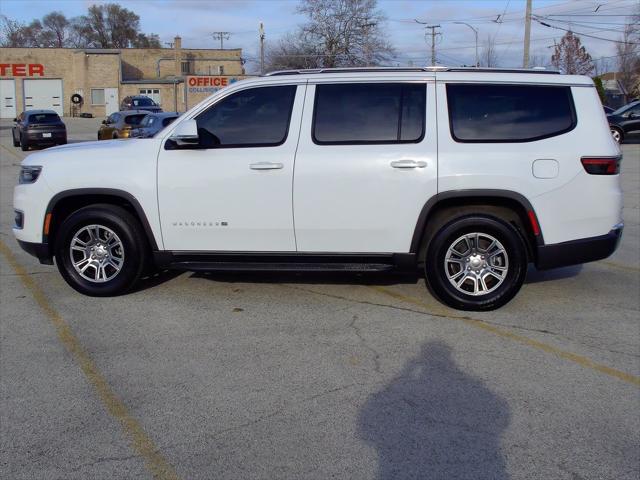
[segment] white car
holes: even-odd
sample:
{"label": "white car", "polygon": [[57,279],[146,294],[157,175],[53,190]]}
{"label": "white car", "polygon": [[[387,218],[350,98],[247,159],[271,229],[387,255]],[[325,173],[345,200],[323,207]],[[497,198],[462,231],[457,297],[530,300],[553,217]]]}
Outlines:
{"label": "white car", "polygon": [[614,253],[622,234],[622,195],[619,176],[620,149],[612,137],[593,82],[589,78],[542,71],[433,68],[346,69],[279,72],[236,83],[203,101],[151,139],[78,143],[31,154],[24,161],[14,196],[16,222],[13,231],[21,246],[47,264],[55,261],[66,282],[86,295],[107,296],[127,292],[149,267],[195,270],[242,270],[382,271],[397,269],[423,272],[433,293],[452,308],[489,311],[508,302],[522,286],[529,262],[543,269],[599,260]]}

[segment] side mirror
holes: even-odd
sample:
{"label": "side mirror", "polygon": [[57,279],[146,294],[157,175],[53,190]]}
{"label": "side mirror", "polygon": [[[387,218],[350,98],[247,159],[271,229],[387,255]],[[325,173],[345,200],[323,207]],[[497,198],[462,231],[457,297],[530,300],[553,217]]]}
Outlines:
{"label": "side mirror", "polygon": [[637,114],[633,112],[631,112],[628,116],[629,119],[635,119],[640,118],[640,115]]}
{"label": "side mirror", "polygon": [[18,122],[18,121],[17,117],[12,120],[16,123]]}
{"label": "side mirror", "polygon": [[199,142],[198,130],[196,120],[191,119],[180,122],[173,131],[169,139],[179,146],[184,145],[197,145]]}
{"label": "side mirror", "polygon": [[106,119],[101,122],[103,125],[107,125],[108,123]]}

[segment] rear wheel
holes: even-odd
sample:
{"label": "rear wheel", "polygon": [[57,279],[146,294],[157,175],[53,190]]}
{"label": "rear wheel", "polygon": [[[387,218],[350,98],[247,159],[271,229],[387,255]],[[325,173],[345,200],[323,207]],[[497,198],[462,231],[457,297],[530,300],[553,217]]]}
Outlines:
{"label": "rear wheel", "polygon": [[425,260],[425,270],[427,281],[434,294],[446,304],[456,309],[482,311],[496,309],[510,301],[520,289],[526,275],[527,263],[526,246],[514,226],[499,218],[488,215],[472,214],[453,219],[436,232],[429,246]]}
{"label": "rear wheel", "polygon": [[15,135],[15,132],[12,132],[12,136],[13,146],[15,147],[19,147],[20,145],[19,139],[18,141]]}
{"label": "rear wheel", "polygon": [[624,138],[624,134],[622,130],[616,127],[610,127],[610,130],[613,137],[615,141],[619,144],[623,142]]}
{"label": "rear wheel", "polygon": [[29,147],[29,146],[26,142],[26,141],[23,134],[20,137],[20,147],[22,151],[28,151]]}
{"label": "rear wheel", "polygon": [[94,205],[80,209],[67,218],[60,227],[56,237],[55,248],[56,263],[60,272],[69,285],[81,293],[92,296],[111,296],[124,293],[132,287],[142,274],[145,267],[144,260],[147,256],[145,239],[140,225],[136,218],[122,208],[110,205]]}

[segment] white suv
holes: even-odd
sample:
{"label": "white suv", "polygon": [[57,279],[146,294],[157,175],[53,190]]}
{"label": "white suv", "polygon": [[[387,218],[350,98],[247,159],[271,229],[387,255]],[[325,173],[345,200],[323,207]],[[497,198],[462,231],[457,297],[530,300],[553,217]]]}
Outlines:
{"label": "white suv", "polygon": [[457,309],[489,310],[507,303],[520,289],[530,262],[543,269],[597,260],[613,254],[622,233],[622,196],[619,179],[620,149],[612,138],[595,87],[588,77],[559,75],[555,72],[436,68],[285,71],[236,83],[199,104],[151,139],[81,143],[49,149],[26,157],[14,195],[16,222],[13,230],[22,247],[45,263],[55,262],[66,281],[79,292],[100,297],[128,291],[148,267],[194,270],[247,270],[384,271],[394,269],[423,271],[434,295]]}

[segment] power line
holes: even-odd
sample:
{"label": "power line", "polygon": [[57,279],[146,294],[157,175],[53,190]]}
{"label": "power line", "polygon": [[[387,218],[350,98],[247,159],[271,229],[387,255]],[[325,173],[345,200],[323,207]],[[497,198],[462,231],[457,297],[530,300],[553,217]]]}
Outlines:
{"label": "power line", "polygon": [[596,39],[617,43],[624,44],[628,44],[637,45],[640,43],[634,42],[628,42],[600,37],[583,33],[560,27],[551,25],[542,21],[538,18],[534,18],[538,23],[544,26],[551,28],[574,33],[574,34]]}

